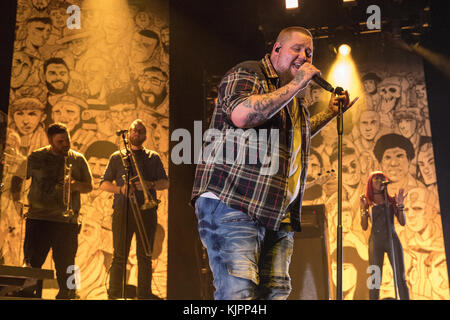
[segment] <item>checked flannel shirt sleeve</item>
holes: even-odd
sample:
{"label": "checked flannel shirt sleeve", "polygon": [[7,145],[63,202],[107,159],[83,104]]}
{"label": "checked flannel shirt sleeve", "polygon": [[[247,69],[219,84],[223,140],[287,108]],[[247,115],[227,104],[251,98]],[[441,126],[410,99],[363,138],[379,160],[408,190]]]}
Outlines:
{"label": "checked flannel shirt sleeve", "polygon": [[233,72],[229,72],[222,80],[218,89],[218,94],[219,102],[222,106],[223,109],[229,120],[231,120],[231,114],[236,107],[254,94],[263,94],[264,90],[263,85],[255,73],[246,70],[242,68],[238,68]]}

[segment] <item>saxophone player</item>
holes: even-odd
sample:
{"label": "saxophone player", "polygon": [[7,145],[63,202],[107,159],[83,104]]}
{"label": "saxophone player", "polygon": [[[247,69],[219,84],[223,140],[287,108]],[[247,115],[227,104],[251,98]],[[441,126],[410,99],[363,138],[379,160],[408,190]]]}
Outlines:
{"label": "saxophone player", "polygon": [[[109,299],[115,299],[123,297],[123,268],[129,253],[132,238],[134,233],[138,233],[139,225],[131,213],[133,209],[130,204],[131,191],[141,209],[140,214],[142,218],[142,223],[148,237],[150,249],[152,248],[157,224],[157,205],[147,209],[143,206],[147,200],[146,190],[152,199],[156,201],[156,190],[168,189],[169,182],[158,152],[144,148],[143,144],[146,139],[146,128],[142,120],[136,119],[131,125],[128,131],[128,136],[132,157],[124,157],[124,151],[120,150],[111,155],[106,169],[100,183],[100,189],[114,194],[112,232],[113,230],[113,246],[114,250],[112,264],[110,271],[110,277],[108,293]],[[151,254],[147,254],[141,237],[136,236],[137,244],[138,276],[137,299],[160,299],[151,292],[152,267]],[[131,181],[129,190],[123,178],[126,172],[124,165],[129,164],[130,178],[139,175],[142,179]],[[126,229],[126,237],[123,236]]]}
{"label": "saxophone player", "polygon": [[[70,137],[67,127],[59,122],[49,126],[47,130],[48,145],[33,151],[28,157],[26,169],[26,179],[32,178],[28,195],[29,209],[27,214],[24,244],[24,258],[26,267],[41,268],[51,248],[53,257],[59,289],[56,299],[77,299],[76,288],[68,279],[71,275],[70,271],[75,265],[75,258],[78,246],[78,235],[79,231],[78,214],[81,205],[80,200],[80,193],[89,193],[92,189],[92,175],[88,163],[82,154],[70,149],[71,143]],[[13,195],[13,201],[19,201],[20,191],[23,180],[18,177],[14,177],[15,191]],[[71,180],[66,182],[66,171],[69,166]],[[64,199],[71,199],[70,203],[64,203]],[[64,213],[70,208],[70,216]],[[66,196],[64,192],[71,192]]]}

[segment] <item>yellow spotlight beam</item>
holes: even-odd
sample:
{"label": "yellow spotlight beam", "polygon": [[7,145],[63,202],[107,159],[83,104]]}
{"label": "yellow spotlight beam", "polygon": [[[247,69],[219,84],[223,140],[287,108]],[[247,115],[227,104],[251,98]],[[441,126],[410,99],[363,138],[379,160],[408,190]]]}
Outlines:
{"label": "yellow spotlight beam", "polygon": [[[338,54],[336,59],[329,71],[326,79],[336,87],[342,87],[343,89],[348,91],[351,98],[352,99],[356,97],[362,97],[362,87],[359,73],[353,60],[349,50],[346,55]],[[350,110],[351,112],[353,108]]]}

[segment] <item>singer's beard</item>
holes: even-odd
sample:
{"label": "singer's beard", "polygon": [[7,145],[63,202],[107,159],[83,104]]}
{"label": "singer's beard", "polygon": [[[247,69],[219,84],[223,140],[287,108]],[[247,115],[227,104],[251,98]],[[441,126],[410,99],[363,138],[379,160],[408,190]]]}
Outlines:
{"label": "singer's beard", "polygon": [[141,148],[145,140],[145,139],[130,138],[130,143],[134,146],[138,148]]}
{"label": "singer's beard", "polygon": [[285,85],[294,79],[294,76],[292,74],[290,69],[285,71],[279,74],[280,81],[280,85],[283,86]]}

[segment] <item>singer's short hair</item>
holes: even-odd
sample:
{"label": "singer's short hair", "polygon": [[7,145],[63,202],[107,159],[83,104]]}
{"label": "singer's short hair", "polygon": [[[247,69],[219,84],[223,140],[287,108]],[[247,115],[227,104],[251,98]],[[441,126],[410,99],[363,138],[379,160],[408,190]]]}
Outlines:
{"label": "singer's short hair", "polygon": [[129,129],[131,130],[133,128],[137,125],[140,124],[145,130],[146,133],[147,131],[147,129],[143,121],[144,120],[139,119],[135,119],[137,120],[134,120],[131,124]]}
{"label": "singer's short hair", "polygon": [[405,150],[409,162],[414,158],[415,154],[414,148],[410,140],[401,135],[395,134],[386,134],[379,138],[376,143],[373,151],[378,162],[381,163],[384,154],[387,149],[400,148]]}
{"label": "singer's short hair", "polygon": [[303,27],[297,26],[291,26],[293,27],[288,27],[282,30],[281,31],[278,36],[276,40],[276,41],[280,43],[284,43],[287,39],[289,39],[292,34],[292,33],[297,32],[301,33],[311,38],[313,38],[313,36],[309,30]]}
{"label": "singer's short hair", "polygon": [[47,130],[47,137],[50,138],[57,134],[66,133],[69,135],[69,133],[68,129],[66,125],[62,123],[54,123],[50,125]]}

